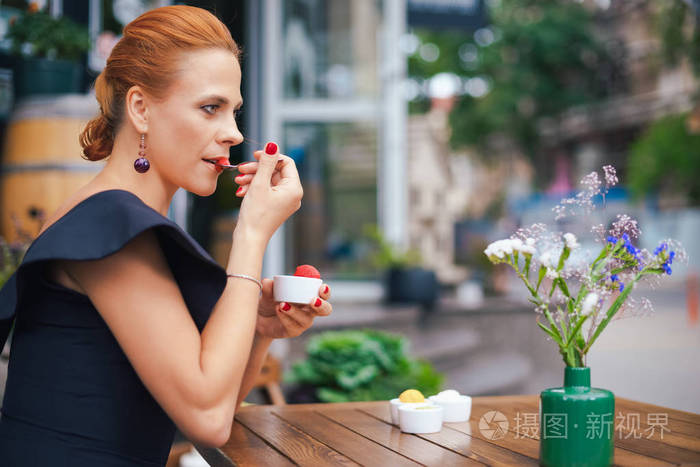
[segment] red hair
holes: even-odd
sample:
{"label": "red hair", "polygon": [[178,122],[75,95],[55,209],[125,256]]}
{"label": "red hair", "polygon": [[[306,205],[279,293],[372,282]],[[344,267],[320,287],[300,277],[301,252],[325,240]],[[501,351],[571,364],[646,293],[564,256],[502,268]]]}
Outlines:
{"label": "red hair", "polygon": [[111,154],[115,135],[123,120],[126,93],[133,86],[137,86],[156,99],[164,98],[178,71],[178,55],[184,52],[201,49],[219,48],[230,51],[237,60],[240,55],[240,50],[226,26],[213,14],[201,8],[180,5],[157,8],[144,13],[124,27],[123,36],[114,47],[103,70],[96,79],[94,86],[96,97],[100,105],[101,115],[89,121],[79,138],[84,158],[94,161],[104,159]]}

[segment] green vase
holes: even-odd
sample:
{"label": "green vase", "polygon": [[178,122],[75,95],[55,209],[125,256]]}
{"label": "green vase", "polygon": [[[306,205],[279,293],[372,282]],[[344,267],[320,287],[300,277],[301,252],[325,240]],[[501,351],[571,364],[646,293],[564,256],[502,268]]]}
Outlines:
{"label": "green vase", "polygon": [[615,402],[613,392],[603,389],[590,387],[590,367],[566,367],[563,387],[545,389],[540,395],[540,465],[550,467],[599,467],[611,465],[613,461],[614,441]]}

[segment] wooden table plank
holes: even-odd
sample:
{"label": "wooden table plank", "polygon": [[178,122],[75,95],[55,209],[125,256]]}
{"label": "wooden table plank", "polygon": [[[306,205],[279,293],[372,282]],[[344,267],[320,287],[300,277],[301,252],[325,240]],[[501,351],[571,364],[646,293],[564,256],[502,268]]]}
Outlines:
{"label": "wooden table plank", "polygon": [[[620,400],[616,400],[615,410],[618,416],[620,411],[625,415],[639,413],[643,424],[647,420],[649,415],[661,414],[668,416],[668,428],[674,433],[681,433],[700,440],[700,415],[697,416],[698,423],[687,421],[693,417],[681,417],[685,419],[677,418],[679,412],[662,408],[650,409],[647,404],[635,403],[631,403]],[[688,413],[686,414],[692,416],[692,414]]]}
{"label": "wooden table plank", "polygon": [[239,422],[272,445],[276,449],[299,465],[312,467],[345,465],[350,466],[360,465],[350,459],[335,451],[318,441],[295,428],[272,414],[269,409],[263,410],[241,412],[235,417]]}
{"label": "wooden table plank", "polygon": [[275,466],[286,467],[296,465],[270,446],[259,437],[240,423],[234,420],[231,436],[228,441],[220,450],[224,452],[235,464],[241,467]]}
{"label": "wooden table plank", "polygon": [[296,411],[282,408],[271,411],[276,415],[292,425],[356,462],[363,465],[371,465],[380,459],[389,466],[418,466],[421,465],[378,444],[371,438],[366,437],[351,430],[314,411]]}
{"label": "wooden table plank", "polygon": [[[658,439],[622,439],[616,434],[615,439],[615,462],[624,465],[636,465],[640,460],[638,456],[632,455],[630,453],[641,455],[658,461],[665,461],[676,464],[700,462],[700,453],[692,447],[700,442],[697,438],[692,438],[682,434],[664,433],[664,440]],[[485,407],[477,408],[475,412],[475,417],[479,417],[488,410],[499,410],[510,420],[514,420],[517,413],[539,413],[539,403],[535,396],[534,401],[532,397],[516,399],[493,400],[493,405],[489,404]],[[624,427],[621,431],[625,432]]]}
{"label": "wooden table plank", "polygon": [[[390,423],[389,401],[360,402],[333,404],[324,403],[280,406],[251,406],[243,408],[238,412],[231,439],[222,450],[240,465],[357,465],[414,465],[418,463],[428,465],[510,465],[537,464],[539,454],[538,432],[524,436],[515,422],[516,415],[537,414],[535,429],[539,430],[539,395],[477,397],[473,399],[472,416],[469,422],[444,424],[440,433],[417,435],[403,433]],[[627,467],[668,466],[680,464],[700,464],[700,415],[616,397],[615,446],[615,465]],[[484,436],[478,428],[479,418],[489,410],[501,411],[511,423],[504,438],[493,440]],[[666,430],[661,438],[658,428],[651,439],[647,439],[649,414],[667,414]],[[639,415],[639,428],[621,423],[630,414]],[[640,432],[645,433],[641,438],[633,438]]]}
{"label": "wooden table plank", "polygon": [[357,410],[330,410],[322,414],[328,418],[356,432],[360,433],[387,448],[424,465],[456,466],[483,465],[482,463],[441,447],[416,435],[404,433],[392,425],[378,421],[376,418]]}
{"label": "wooden table plank", "polygon": [[[450,425],[459,425],[456,423],[444,423],[440,433],[415,435],[441,446],[488,465],[538,465],[538,461],[518,452],[469,435],[465,432],[453,429]],[[391,418],[389,406],[368,408],[362,411],[391,426]]]}
{"label": "wooden table plank", "polygon": [[[614,449],[614,458],[613,465],[623,467],[669,467],[677,464],[665,462],[657,458],[646,456],[623,448],[616,445]],[[539,436],[528,433],[526,437],[524,432],[519,432],[514,425],[510,425],[508,430],[514,437],[518,436],[522,444],[517,448],[519,452],[525,453],[520,446],[527,445],[527,455],[533,454],[539,459]],[[518,406],[512,403],[498,405],[509,420],[514,420],[518,409],[521,414],[534,412],[532,407],[522,406]],[[476,424],[483,414],[496,408],[489,407],[483,408],[477,408],[472,410],[473,415],[472,419],[477,432],[479,430]]]}
{"label": "wooden table plank", "polygon": [[691,412],[682,411],[648,403],[630,400],[630,399],[616,397],[616,403],[619,401],[621,405],[627,408],[633,408],[636,410],[641,410],[654,413],[668,413],[669,418],[697,425],[700,425],[700,414],[691,413]]}

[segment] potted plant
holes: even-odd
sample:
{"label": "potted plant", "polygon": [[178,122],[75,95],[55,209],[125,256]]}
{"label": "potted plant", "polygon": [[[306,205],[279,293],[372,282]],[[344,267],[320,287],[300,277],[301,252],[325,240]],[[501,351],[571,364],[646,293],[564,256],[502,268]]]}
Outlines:
{"label": "potted plant", "polygon": [[[608,230],[602,224],[593,226],[592,231],[602,247],[595,257],[582,254],[577,238],[571,233],[549,232],[543,223],[518,231],[510,238],[491,243],[484,252],[493,264],[505,264],[513,268],[526,287],[538,314],[537,324],[557,345],[566,366],[563,387],[552,388],[541,391],[540,416],[540,464],[546,466],[608,466],[613,461],[614,394],[608,390],[590,387],[590,368],[586,366],[586,356],[601,333],[612,320],[621,313],[636,307],[651,309],[649,300],[631,301],[630,294],[640,281],[671,274],[671,265],[675,259],[685,260],[686,255],[678,243],[672,240],[663,240],[653,252],[638,248],[634,244],[641,234],[636,221],[625,215],[619,215]],[[605,195],[618,181],[614,167],[604,165],[604,182],[595,171],[580,181],[585,188],[573,198],[564,199],[555,209],[557,220],[581,210],[588,215],[594,207],[596,197]]]}
{"label": "potted plant", "polygon": [[432,305],[438,297],[439,285],[435,273],[420,266],[421,262],[420,254],[416,250],[412,249],[402,252],[389,243],[376,225],[367,225],[364,229],[365,236],[373,243],[375,251],[372,256],[372,261],[377,268],[384,271],[384,276],[386,295],[386,302],[391,303],[419,303],[426,306]]}
{"label": "potted plant", "polygon": [[401,336],[369,329],[362,330],[328,331],[312,337],[307,344],[307,359],[294,363],[284,377],[285,382],[296,383],[297,387],[288,397],[289,402],[336,402],[388,400],[396,397],[407,388],[416,388],[424,394],[437,394],[440,390],[444,379],[443,375],[435,371],[428,361],[412,359],[406,354],[407,340]]}
{"label": "potted plant", "polygon": [[11,42],[11,52],[15,56],[14,77],[15,94],[16,98],[39,94],[54,94],[80,92],[82,87],[83,66],[80,62],[81,56],[90,49],[91,43],[87,28],[77,24],[65,17],[55,18],[45,11],[39,10],[33,1],[28,10],[19,16],[11,19],[7,37]]}

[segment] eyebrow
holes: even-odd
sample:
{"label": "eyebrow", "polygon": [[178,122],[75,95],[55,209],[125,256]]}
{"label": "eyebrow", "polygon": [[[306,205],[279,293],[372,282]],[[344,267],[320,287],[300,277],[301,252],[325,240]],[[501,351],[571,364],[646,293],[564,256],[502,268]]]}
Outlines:
{"label": "eyebrow", "polygon": [[[229,103],[229,99],[223,96],[213,94],[211,95],[206,96],[201,100],[214,100],[221,104],[227,104]],[[241,108],[243,104],[243,103],[242,99],[237,106],[235,108],[236,110]]]}

